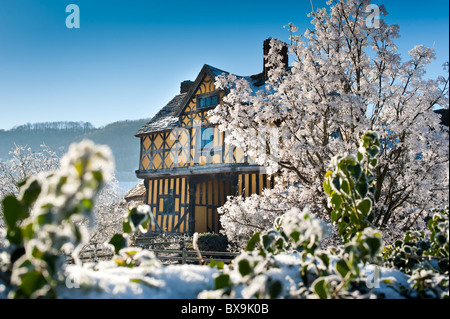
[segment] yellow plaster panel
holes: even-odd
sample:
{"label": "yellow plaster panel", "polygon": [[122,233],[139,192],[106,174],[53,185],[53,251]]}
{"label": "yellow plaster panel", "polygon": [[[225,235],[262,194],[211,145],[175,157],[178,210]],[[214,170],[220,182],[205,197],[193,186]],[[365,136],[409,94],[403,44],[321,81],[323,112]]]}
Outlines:
{"label": "yellow plaster panel", "polygon": [[151,180],[149,180],[148,183],[147,201],[150,205],[153,203],[152,198],[153,181]]}
{"label": "yellow plaster panel", "polygon": [[206,232],[207,230],[206,217],[207,211],[207,207],[197,206],[195,210],[195,232],[200,232],[198,233]]}
{"label": "yellow plaster panel", "polygon": [[164,194],[166,195],[168,194],[169,186],[169,179],[165,179],[164,182]]}
{"label": "yellow plaster panel", "polygon": [[[178,224],[179,219],[178,215],[175,215],[173,216],[174,220],[174,226],[176,227]],[[178,230],[179,232],[181,228],[178,228]]]}
{"label": "yellow plaster panel", "polygon": [[245,174],[245,182],[244,186],[245,190],[245,197],[247,198],[249,195],[249,174]]}
{"label": "yellow plaster panel", "polygon": [[143,145],[146,151],[147,150],[148,150],[151,144],[151,142],[149,136],[145,136],[143,139]]}
{"label": "yellow plaster panel", "polygon": [[154,158],[153,159],[153,167],[151,168],[155,169],[159,169],[161,165],[162,161],[162,160],[159,154],[155,154]]}
{"label": "yellow plaster panel", "polygon": [[181,204],[188,204],[189,202],[189,186],[188,181],[186,178],[182,178],[181,181]]}
{"label": "yellow plaster panel", "polygon": [[[193,98],[189,104],[188,108],[186,108],[185,112],[194,111],[196,110],[196,105],[197,103],[196,98]],[[188,109],[189,107],[189,111]]]}
{"label": "yellow plaster panel", "polygon": [[153,199],[152,203],[155,204],[157,203],[158,186],[158,180],[154,180],[153,183],[154,181],[153,192]]}
{"label": "yellow plaster panel", "polygon": [[236,163],[243,163],[245,159],[244,156],[244,152],[242,148],[236,147],[233,152],[236,160]]}
{"label": "yellow plaster panel", "polygon": [[162,139],[161,134],[158,134],[154,142],[156,149],[160,149],[163,142],[163,137]]}
{"label": "yellow plaster panel", "polygon": [[213,156],[213,160],[212,163],[215,164],[221,164],[222,157],[221,154],[216,154]]}
{"label": "yellow plaster panel", "polygon": [[149,167],[148,167],[150,163],[150,161],[147,156],[144,155],[142,158],[142,165],[144,170],[148,170]]}

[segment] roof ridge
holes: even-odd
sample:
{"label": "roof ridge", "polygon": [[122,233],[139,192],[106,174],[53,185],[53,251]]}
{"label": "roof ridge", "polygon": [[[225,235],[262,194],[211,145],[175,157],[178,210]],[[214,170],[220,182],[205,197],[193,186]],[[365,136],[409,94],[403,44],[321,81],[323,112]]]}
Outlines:
{"label": "roof ridge", "polygon": [[[213,80],[218,76],[222,74],[228,75],[232,73],[215,67],[208,64],[204,64],[189,90],[186,92],[180,93],[176,95],[162,108],[151,118],[151,120],[141,127],[135,135],[138,137],[145,134],[174,129],[178,124],[180,115],[182,111],[187,104],[206,74]],[[235,75],[238,77],[247,79],[255,91],[262,87],[265,81],[261,73],[253,76],[241,76]]]}

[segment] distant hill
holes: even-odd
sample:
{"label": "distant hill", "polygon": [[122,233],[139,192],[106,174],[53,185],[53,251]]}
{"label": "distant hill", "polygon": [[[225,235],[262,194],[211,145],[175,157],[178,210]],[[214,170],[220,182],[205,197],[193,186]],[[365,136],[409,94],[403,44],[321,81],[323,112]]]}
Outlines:
{"label": "distant hill", "polygon": [[69,145],[74,142],[78,142],[86,138],[91,140],[98,144],[107,144],[111,149],[115,158],[116,168],[116,176],[119,181],[132,181],[136,179],[134,171],[138,169],[139,157],[139,139],[134,136],[141,126],[148,122],[148,119],[140,119],[138,120],[129,120],[112,123],[100,128],[95,128],[90,122],[52,122],[28,124],[15,127],[10,130],[0,130],[0,158],[4,160],[10,157],[9,152],[14,148],[14,144],[19,145],[26,145],[35,151],[41,150],[40,145],[45,144],[60,155],[64,154],[68,149]]}
{"label": "distant hill", "polygon": [[121,121],[109,124],[102,128],[85,133],[83,138],[87,138],[98,144],[106,144],[111,148],[115,158],[116,168],[116,177],[121,181],[130,181],[136,179],[135,170],[137,170],[139,165],[140,147],[140,140],[136,137],[134,135],[141,127],[149,121],[149,119],[141,119],[139,120],[133,120]]}

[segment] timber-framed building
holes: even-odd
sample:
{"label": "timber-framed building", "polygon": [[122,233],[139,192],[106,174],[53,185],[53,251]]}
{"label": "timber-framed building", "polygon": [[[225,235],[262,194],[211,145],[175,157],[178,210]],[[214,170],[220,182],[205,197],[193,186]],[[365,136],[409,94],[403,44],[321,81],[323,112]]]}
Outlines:
{"label": "timber-framed building", "polygon": [[[215,87],[214,83],[217,76],[227,72],[205,64],[194,81],[183,81],[180,86],[180,92],[134,135],[140,139],[140,153],[139,168],[135,175],[144,181],[146,193],[144,202],[151,207],[156,223],[150,231],[155,232],[181,233],[208,232],[219,233],[220,223],[217,208],[223,205],[229,195],[240,195],[247,197],[253,194],[260,194],[264,188],[273,188],[273,178],[266,175],[264,169],[258,165],[241,149],[225,143],[226,132],[219,132],[217,125],[210,124],[207,112],[223,102],[223,97],[228,93]],[[254,87],[263,87],[267,74],[267,70],[264,63],[263,73],[246,77]],[[264,42],[264,55],[268,54],[270,38]],[[287,49],[284,53],[284,62],[287,67]]]}

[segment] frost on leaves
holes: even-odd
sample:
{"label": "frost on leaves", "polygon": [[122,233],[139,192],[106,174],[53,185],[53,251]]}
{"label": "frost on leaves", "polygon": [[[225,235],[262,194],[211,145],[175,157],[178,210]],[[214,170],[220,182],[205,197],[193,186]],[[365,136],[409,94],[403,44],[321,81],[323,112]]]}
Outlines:
{"label": "frost on leaves", "polygon": [[94,145],[90,140],[71,145],[67,154],[62,157],[60,167],[53,172],[42,172],[34,176],[29,177],[20,187],[18,195],[7,195],[2,202],[2,208],[7,228],[6,235],[7,245],[5,251],[1,254],[10,254],[10,263],[1,265],[3,274],[8,274],[9,282],[11,286],[10,297],[19,298],[56,297],[56,287],[62,282],[64,275],[65,252],[75,248],[75,252],[87,242],[89,238],[87,232],[79,223],[83,219],[93,219],[94,199],[106,182],[111,179],[114,168],[111,151],[108,147]]}
{"label": "frost on leaves", "polygon": [[[267,61],[271,68],[264,88],[253,89],[245,78],[239,78],[233,75],[218,77],[216,87],[229,90],[223,104],[210,111],[211,121],[218,124],[220,129],[226,131],[228,138],[226,142],[240,147],[248,152],[257,150],[256,162],[266,168],[268,173],[278,173],[279,184],[299,187],[299,192],[307,192],[308,196],[298,195],[297,207],[304,207],[312,195],[314,199],[312,210],[319,216],[328,209],[322,186],[328,163],[336,154],[353,153],[358,149],[360,138],[367,129],[376,132],[380,140],[380,151],[376,173],[377,191],[374,195],[374,226],[389,230],[386,236],[401,236],[402,230],[425,225],[423,219],[430,209],[448,204],[448,129],[440,125],[439,115],[432,111],[437,108],[448,108],[448,75],[434,80],[425,79],[426,68],[435,57],[434,50],[419,44],[409,52],[410,57],[403,62],[394,41],[399,37],[399,27],[380,20],[377,29],[366,25],[368,0],[332,2],[328,9],[319,9],[311,14],[313,27],[298,36],[294,25],[289,25],[291,43],[288,47],[292,60],[289,70],[283,69],[280,58],[281,41],[272,39]],[[281,186],[278,191],[267,193],[266,197],[278,198],[287,188]],[[235,208],[253,205],[237,201]],[[231,227],[242,228],[247,226],[234,223]],[[270,198],[257,200],[271,202]],[[258,224],[256,219],[249,224]],[[229,204],[227,210],[234,211]]]}

